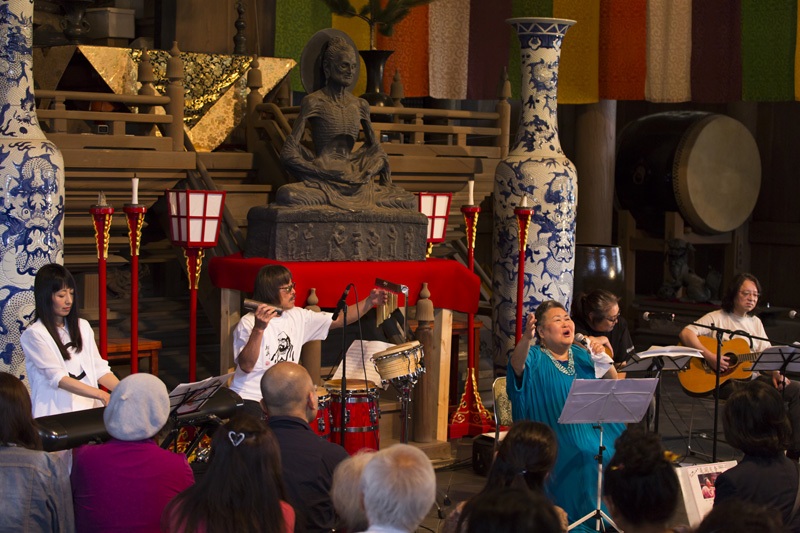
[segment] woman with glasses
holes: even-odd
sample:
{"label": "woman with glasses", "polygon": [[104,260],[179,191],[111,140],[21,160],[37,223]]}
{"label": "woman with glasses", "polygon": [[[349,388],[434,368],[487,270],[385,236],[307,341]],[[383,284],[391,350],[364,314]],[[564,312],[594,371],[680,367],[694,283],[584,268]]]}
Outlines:
{"label": "woman with glasses", "polygon": [[[740,273],[734,277],[723,297],[720,309],[708,313],[695,322],[699,324],[713,326],[735,332],[742,332],[759,338],[751,338],[741,335],[725,335],[724,342],[733,338],[742,338],[748,342],[751,352],[759,353],[772,345],[766,340],[767,336],[761,320],[753,314],[761,292],[761,286],[756,277],[748,273]],[[788,403],[788,415],[794,432],[786,455],[796,460],[800,457],[800,384],[783,378],[778,371],[766,373],[758,377],[780,390],[785,389],[783,396]],[[680,340],[685,345],[699,349],[712,370],[716,369],[717,359],[715,351],[711,351],[700,341],[699,336],[716,337],[715,331],[695,325],[688,325],[680,332]],[[730,358],[724,354],[720,363],[720,372],[728,371],[730,364]],[[724,398],[730,395],[730,380],[721,387],[721,397]]]}
{"label": "woman with glasses", "polygon": [[612,358],[618,370],[634,353],[634,345],[625,319],[621,315],[618,297],[611,292],[601,289],[596,289],[588,293],[580,293],[573,301],[571,312],[572,318],[575,324],[575,331],[582,334],[610,350]]}
{"label": "woman with glasses", "polygon": [[[267,265],[260,269],[256,277],[253,299],[261,303],[256,310],[243,316],[234,330],[234,361],[237,366],[230,388],[244,398],[246,411],[261,418],[263,414],[259,403],[262,398],[260,386],[261,378],[273,364],[284,361],[298,362],[303,344],[309,341],[326,339],[329,330],[344,327],[344,314],[340,314],[336,321],[332,321],[332,313],[309,311],[295,306],[295,284],[289,269],[281,265]],[[362,301],[348,307],[347,318],[348,324],[356,321],[374,306],[385,303],[387,299],[385,291],[374,288],[369,296]]]}

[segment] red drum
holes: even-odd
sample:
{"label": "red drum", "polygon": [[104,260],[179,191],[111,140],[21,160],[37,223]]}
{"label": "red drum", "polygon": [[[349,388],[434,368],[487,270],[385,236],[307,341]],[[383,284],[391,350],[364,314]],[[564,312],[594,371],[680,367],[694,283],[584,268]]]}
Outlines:
{"label": "red drum", "polygon": [[330,410],[330,394],[326,388],[317,386],[318,406],[317,415],[315,421],[311,423],[312,430],[318,435],[327,440],[330,440],[331,436],[331,426],[332,428]]}
{"label": "red drum", "polygon": [[[377,388],[373,382],[356,379],[347,379],[344,403],[345,407],[345,430],[346,434],[344,448],[351,455],[364,448],[379,450],[379,432],[378,419],[380,415]],[[332,442],[341,444],[341,411],[343,402],[341,396],[341,380],[332,380],[325,383],[332,397],[331,405],[332,423]]]}

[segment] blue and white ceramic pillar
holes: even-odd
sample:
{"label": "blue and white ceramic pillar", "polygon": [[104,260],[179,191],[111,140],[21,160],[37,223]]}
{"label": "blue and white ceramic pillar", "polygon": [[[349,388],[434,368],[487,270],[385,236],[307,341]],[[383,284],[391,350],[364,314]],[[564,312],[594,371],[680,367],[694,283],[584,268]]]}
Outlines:
{"label": "blue and white ceramic pillar", "polygon": [[557,89],[559,60],[563,38],[568,28],[576,21],[544,18],[514,18],[507,21],[516,31],[521,44],[522,80],[522,112],[515,142],[507,158],[497,166],[493,196],[495,243],[493,249],[493,289],[492,293],[494,353],[495,364],[505,365],[514,347],[516,324],[516,306],[519,265],[518,222],[513,210],[521,205],[525,196],[533,210],[527,240],[523,284],[523,319],[543,301],[557,300],[569,308],[572,294],[575,244],[575,226],[577,195],[577,175],[574,165],[565,157],[559,141],[557,123]]}
{"label": "blue and white ceramic pillar", "polygon": [[0,127],[0,370],[25,378],[24,358],[19,343],[20,335],[31,319],[34,310],[33,281],[38,268],[44,264],[63,261],[64,168],[62,155],[55,145],[48,141],[40,128],[35,111],[32,57],[33,0],[0,0]]}

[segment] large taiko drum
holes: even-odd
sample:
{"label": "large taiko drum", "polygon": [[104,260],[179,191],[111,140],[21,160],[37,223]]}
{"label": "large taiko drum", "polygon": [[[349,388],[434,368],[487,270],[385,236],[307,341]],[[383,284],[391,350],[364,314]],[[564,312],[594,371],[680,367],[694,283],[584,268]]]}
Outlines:
{"label": "large taiko drum", "polygon": [[679,211],[687,224],[699,233],[710,234],[732,231],[745,222],[755,206],[761,184],[761,164],[759,152],[753,136],[743,124],[727,116],[702,112],[666,112],[643,117],[628,124],[621,133],[617,152],[615,176],[616,193],[622,207],[631,211],[640,228],[659,233],[664,231],[664,212]]}
{"label": "large taiko drum", "polygon": [[331,395],[332,435],[332,442],[342,444],[341,412],[344,405],[345,412],[345,439],[344,448],[351,455],[364,448],[379,450],[379,411],[377,387],[373,382],[357,379],[348,379],[346,383],[345,397],[342,398],[342,386],[341,379],[326,381],[325,386]]}

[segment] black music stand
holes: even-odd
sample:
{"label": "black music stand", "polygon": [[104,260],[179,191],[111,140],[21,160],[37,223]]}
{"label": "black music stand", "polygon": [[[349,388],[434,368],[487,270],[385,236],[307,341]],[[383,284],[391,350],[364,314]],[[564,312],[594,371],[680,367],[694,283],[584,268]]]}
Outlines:
{"label": "black music stand", "polygon": [[[192,415],[200,412],[217,391],[226,386],[233,373],[220,376],[213,376],[199,382],[180,384],[169,393],[170,405],[170,411],[169,418],[172,428],[167,436],[161,443],[162,448],[167,449],[174,443],[177,447],[177,438],[181,428],[194,422]],[[200,431],[196,432],[195,437],[185,451],[185,456],[189,456],[207,433],[209,429],[208,425],[204,424]],[[222,421],[215,414],[201,416],[204,422],[211,422],[216,426],[222,425]],[[188,421],[184,423],[178,421],[179,417]]]}
{"label": "black music stand", "polygon": [[696,348],[676,346],[651,346],[648,350],[633,355],[619,371],[629,374],[636,373],[642,374],[646,378],[654,377],[659,379],[655,394],[656,399],[653,431],[658,434],[659,426],[661,387],[660,379],[662,371],[680,371],[686,366],[692,357],[702,358],[700,351]]}
{"label": "black music stand", "polygon": [[596,518],[596,530],[600,532],[603,518],[615,528],[619,529],[610,517],[602,511],[602,497],[603,453],[605,449],[603,445],[603,423],[623,423],[640,422],[649,406],[658,382],[658,378],[638,379],[606,380],[602,379],[574,380],[558,421],[561,424],[591,423],[595,429],[600,429],[599,451],[595,457],[598,467],[597,497],[595,510],[569,525],[570,530],[591,519]]}
{"label": "black music stand", "polygon": [[792,346],[771,346],[763,351],[750,368],[754,371],[779,371],[782,377],[782,381],[785,381],[785,376],[787,371],[794,372],[800,372],[800,348]]}

